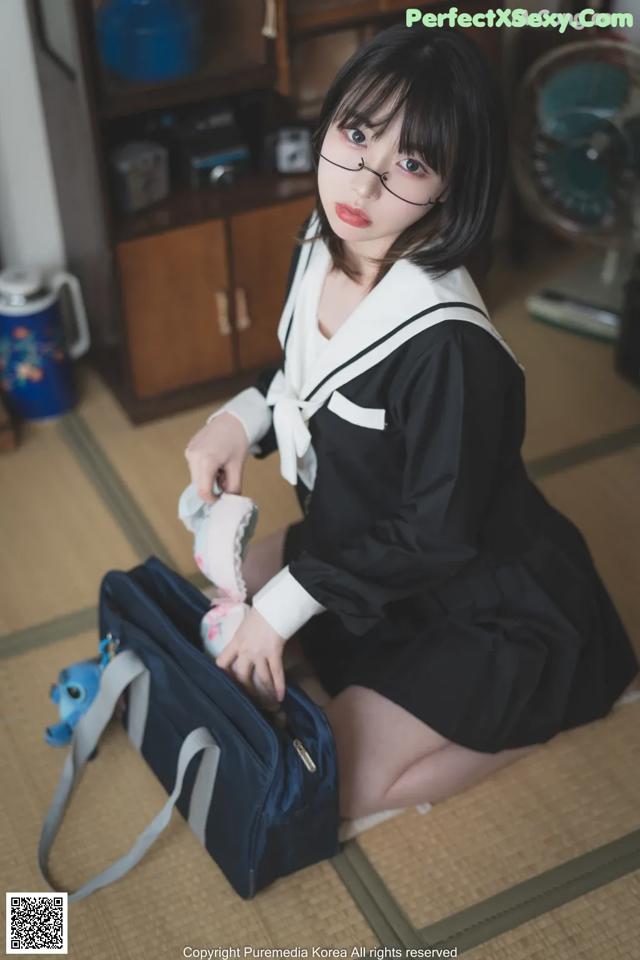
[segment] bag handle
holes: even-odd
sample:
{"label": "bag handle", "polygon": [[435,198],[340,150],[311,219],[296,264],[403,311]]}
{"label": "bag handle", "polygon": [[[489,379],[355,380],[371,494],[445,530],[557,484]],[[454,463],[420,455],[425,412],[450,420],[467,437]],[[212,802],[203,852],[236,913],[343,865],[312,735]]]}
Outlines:
{"label": "bag handle", "polygon": [[[144,732],[144,722],[140,727],[140,706],[142,702],[146,722],[146,705],[143,700],[148,697],[149,670],[132,650],[122,650],[107,665],[102,674],[99,692],[89,709],[78,722],[56,791],[44,821],[38,848],[38,862],[41,874],[52,889],[57,889],[51,881],[48,870],[48,859],[72,792],[113,713],[119,697],[129,685],[140,694],[130,706],[136,719],[139,750]],[[202,726],[191,731],[184,740],[178,758],[175,785],[167,801],[159,813],[138,837],[128,852],[68,897],[69,902],[82,900],[96,890],[120,879],[141,860],[170,821],[172,811],[181,793],[185,773],[191,759],[202,750],[203,755],[193,787],[188,818],[190,825],[204,846],[206,824],[214,790],[220,756],[220,747],[206,727]]]}

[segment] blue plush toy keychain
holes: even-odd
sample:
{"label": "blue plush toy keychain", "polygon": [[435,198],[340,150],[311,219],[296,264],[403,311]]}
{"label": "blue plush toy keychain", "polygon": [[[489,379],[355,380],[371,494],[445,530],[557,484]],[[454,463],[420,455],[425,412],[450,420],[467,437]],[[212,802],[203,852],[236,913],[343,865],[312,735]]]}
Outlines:
{"label": "blue plush toy keychain", "polygon": [[46,728],[44,738],[50,746],[67,746],[71,740],[74,729],[79,720],[87,711],[98,693],[102,671],[116,654],[120,641],[109,633],[99,643],[100,656],[92,658],[70,665],[60,671],[57,683],[53,684],[50,689],[50,699],[58,705],[60,722]]}

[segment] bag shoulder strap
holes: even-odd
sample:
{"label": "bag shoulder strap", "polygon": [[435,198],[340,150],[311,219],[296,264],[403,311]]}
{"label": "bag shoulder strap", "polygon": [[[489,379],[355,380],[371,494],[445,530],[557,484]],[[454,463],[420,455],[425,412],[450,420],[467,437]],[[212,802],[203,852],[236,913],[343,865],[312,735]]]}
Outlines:
{"label": "bag shoulder strap", "polygon": [[[44,821],[38,848],[38,863],[42,876],[53,890],[57,889],[50,879],[48,868],[49,855],[64,816],[70,796],[113,713],[119,697],[126,688],[138,678],[149,672],[138,656],[132,650],[122,650],[109,663],[102,674],[99,692],[91,706],[78,722],[56,791]],[[170,821],[172,811],[181,793],[185,773],[192,758],[200,752],[204,751],[193,789],[190,803],[189,824],[204,844],[204,833],[214,789],[221,749],[205,726],[191,731],[183,742],[178,758],[175,785],[167,801],[161,810],[135,841],[130,850],[106,869],[67,897],[69,902],[82,900],[96,890],[120,879],[141,860]]]}

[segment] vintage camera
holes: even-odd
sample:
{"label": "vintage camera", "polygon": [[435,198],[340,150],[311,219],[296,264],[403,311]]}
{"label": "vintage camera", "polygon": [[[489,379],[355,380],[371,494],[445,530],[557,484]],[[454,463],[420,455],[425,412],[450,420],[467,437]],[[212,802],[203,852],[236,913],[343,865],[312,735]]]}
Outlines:
{"label": "vintage camera", "polygon": [[289,126],[280,129],[268,135],[265,140],[266,169],[282,174],[307,173],[313,171],[311,132],[305,127],[297,127]]}
{"label": "vintage camera", "polygon": [[175,132],[177,157],[180,176],[184,184],[194,189],[209,187],[223,187],[233,183],[249,170],[251,159],[250,149],[243,138],[231,110],[202,111],[183,120]]}

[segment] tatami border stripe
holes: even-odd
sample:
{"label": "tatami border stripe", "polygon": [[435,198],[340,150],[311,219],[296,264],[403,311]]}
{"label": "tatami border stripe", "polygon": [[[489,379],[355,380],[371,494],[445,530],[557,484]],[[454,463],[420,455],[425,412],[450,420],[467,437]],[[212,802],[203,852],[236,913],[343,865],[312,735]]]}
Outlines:
{"label": "tatami border stripe", "polygon": [[112,513],[115,519],[136,553],[142,559],[146,559],[149,554],[154,554],[169,565],[174,565],[172,557],[101,446],[82,418],[77,413],[70,413],[61,418],[58,428],[90,480]]}
{"label": "tatami border stripe", "polygon": [[32,649],[52,644],[88,631],[97,629],[98,613],[96,606],[75,611],[36,625],[20,629],[0,637],[0,659],[6,658],[24,653]]}
{"label": "tatami border stripe", "polygon": [[[75,611],[32,626],[26,627],[0,636],[0,659],[17,655],[32,649],[58,642],[87,631],[97,629],[98,625],[97,601],[95,606]],[[210,581],[198,570],[184,578],[200,589],[210,586]]]}
{"label": "tatami border stripe", "polygon": [[[422,929],[416,930],[393,897],[356,840],[348,842],[331,862],[353,900],[383,946],[410,947],[457,947],[460,953],[479,945],[544,913],[640,868],[640,829],[613,842],[574,859]],[[88,425],[76,412],[61,418],[58,429],[140,559],[153,553],[170,566],[175,566],[173,559]],[[640,423],[630,427],[528,462],[526,468],[532,479],[537,480],[620,451],[640,443]],[[97,607],[91,607],[0,637],[0,658],[10,656],[96,628]],[[187,579],[203,588],[208,582],[198,570]]]}
{"label": "tatami border stripe", "polygon": [[[144,560],[153,553],[170,566],[175,564],[166,548],[86,423],[77,413],[73,412],[61,418],[58,428],[90,480],[108,507],[139,558]],[[580,465],[623,450],[640,443],[640,423],[622,430],[610,433],[587,442],[526,462],[527,471],[534,481],[548,477],[563,470]],[[0,636],[0,658],[61,639],[77,631],[72,628],[67,631],[66,624],[75,618],[79,624],[86,624],[87,610],[80,610],[65,616]],[[195,571],[188,579],[201,589],[209,584],[200,571]],[[77,632],[82,632],[86,627],[81,625]]]}
{"label": "tatami border stripe", "polygon": [[343,845],[342,850],[332,858],[331,863],[365,918],[378,937],[381,945],[387,947],[417,947],[422,945],[421,938],[388,890],[382,879],[370,863],[355,838]]}
{"label": "tatami border stripe", "polygon": [[539,480],[564,470],[590,462],[621,451],[640,443],[640,424],[636,424],[627,428],[600,436],[592,440],[526,462],[527,471],[533,480]]}
{"label": "tatami border stripe", "polygon": [[425,945],[433,948],[458,947],[458,954],[480,945],[545,913],[599,888],[640,868],[640,828],[608,844],[599,847],[499,893],[456,914],[423,928],[419,932]]}
{"label": "tatami border stripe", "polygon": [[[79,414],[73,412],[61,418],[59,428],[101,496],[111,509],[115,519],[138,555],[143,559],[153,553],[169,565],[174,565],[172,558],[142,510],[88,426]],[[548,477],[560,471],[586,463],[623,450],[640,443],[640,423],[629,427],[524,463],[533,481]]]}

